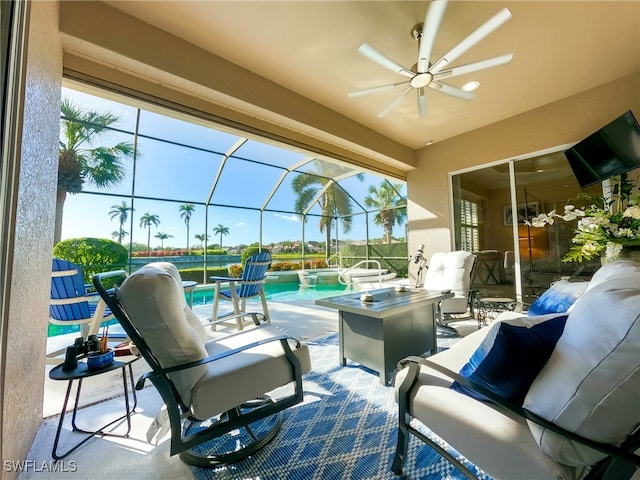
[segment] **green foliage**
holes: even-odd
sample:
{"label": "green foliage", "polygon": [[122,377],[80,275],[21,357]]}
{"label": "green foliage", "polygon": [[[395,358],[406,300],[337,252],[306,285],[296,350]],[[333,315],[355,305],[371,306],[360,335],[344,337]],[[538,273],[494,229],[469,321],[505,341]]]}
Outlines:
{"label": "green foliage", "polygon": [[[293,271],[302,269],[302,262],[273,262],[269,270],[270,271]],[[305,261],[305,269],[314,269],[327,268],[327,265],[324,259],[316,259],[309,261]]]}
{"label": "green foliage", "polygon": [[[348,245],[342,248],[341,251],[344,261],[344,266],[348,267],[365,258],[367,253],[367,247],[369,250],[369,258],[380,262],[381,268],[389,269],[390,272],[395,272],[401,277],[407,276],[408,268],[408,251],[406,243],[392,243],[394,244],[360,245]],[[374,268],[374,264],[369,264],[368,268]]]}
{"label": "green foliage", "polygon": [[261,251],[268,251],[270,250],[264,248],[261,250],[258,245],[247,246],[242,252],[241,255],[241,262],[243,266],[246,260],[246,259],[260,252]]}
{"label": "green foliage", "polygon": [[182,280],[187,281],[195,281],[202,284],[203,278],[206,278],[207,283],[209,281],[209,277],[214,276],[230,276],[226,268],[207,268],[206,277],[204,275],[204,268],[187,268],[183,269],[179,269]]}
{"label": "green foliage", "polygon": [[54,257],[64,259],[77,264],[83,267],[84,279],[86,283],[90,283],[92,274],[125,268],[128,260],[128,252],[126,248],[118,243],[108,239],[104,239],[85,237],[86,238],[67,239],[56,244],[53,250]]}
{"label": "green foliage", "polygon": [[242,265],[238,264],[233,264],[228,267],[229,276],[232,277],[238,278],[242,276],[243,269]]}
{"label": "green foliage", "polygon": [[[229,252],[225,249],[212,248],[208,248],[207,251],[207,255],[227,255],[228,253]],[[202,252],[201,249],[200,252]]]}

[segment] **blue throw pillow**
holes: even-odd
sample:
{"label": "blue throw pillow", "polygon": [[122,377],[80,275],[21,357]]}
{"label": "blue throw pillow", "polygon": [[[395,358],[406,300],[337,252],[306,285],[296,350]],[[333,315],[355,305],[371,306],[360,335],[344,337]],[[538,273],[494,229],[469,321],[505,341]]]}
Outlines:
{"label": "blue throw pillow", "polygon": [[562,280],[555,283],[538,298],[534,301],[527,311],[527,315],[531,316],[538,315],[542,315],[552,313],[563,313],[568,311],[570,307],[574,304],[576,300],[582,296],[586,290],[588,282],[570,282],[566,280]]}
{"label": "blue throw pillow", "polygon": [[[481,344],[460,371],[460,375],[467,378],[506,399],[521,405],[532,383],[549,358],[564,329],[568,315],[561,315],[531,326],[523,325],[521,319],[506,320],[494,324]],[[483,401],[487,399],[483,396],[454,381],[452,389]]]}

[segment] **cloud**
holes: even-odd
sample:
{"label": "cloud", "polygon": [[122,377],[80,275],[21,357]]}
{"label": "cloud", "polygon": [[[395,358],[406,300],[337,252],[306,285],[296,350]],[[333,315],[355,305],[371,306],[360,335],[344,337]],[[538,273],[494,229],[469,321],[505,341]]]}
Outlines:
{"label": "cloud", "polygon": [[275,216],[280,218],[284,220],[295,222],[300,222],[300,216],[296,214],[284,215],[285,214],[276,213]]}

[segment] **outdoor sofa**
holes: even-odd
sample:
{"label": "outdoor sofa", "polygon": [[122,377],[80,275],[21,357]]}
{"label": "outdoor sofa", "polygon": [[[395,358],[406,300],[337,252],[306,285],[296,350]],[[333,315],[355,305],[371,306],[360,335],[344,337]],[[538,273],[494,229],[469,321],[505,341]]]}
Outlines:
{"label": "outdoor sofa", "polygon": [[[630,478],[640,465],[640,458],[633,453],[640,445],[640,264],[625,259],[605,264],[595,273],[588,285],[578,285],[573,289],[564,282],[551,288],[539,304],[560,304],[560,312],[535,315],[505,313],[490,325],[463,338],[452,347],[426,359],[415,357],[404,360],[395,379],[396,398],[399,405],[398,445],[392,469],[399,475],[405,462],[415,462],[416,458],[407,458],[408,437],[420,437],[460,468],[465,469],[428,432],[433,432],[475,465],[495,479],[529,479]],[[581,441],[594,442],[588,448]]]}

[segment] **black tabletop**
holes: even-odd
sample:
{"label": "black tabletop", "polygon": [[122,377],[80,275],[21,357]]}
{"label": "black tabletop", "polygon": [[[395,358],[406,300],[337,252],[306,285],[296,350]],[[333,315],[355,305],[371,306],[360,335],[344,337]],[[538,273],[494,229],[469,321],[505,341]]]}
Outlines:
{"label": "black tabletop", "polygon": [[53,380],[70,380],[84,378],[104,373],[121,368],[138,359],[139,357],[132,356],[130,360],[124,361],[115,361],[112,363],[101,368],[92,370],[88,369],[87,363],[84,361],[78,361],[77,367],[72,370],[66,371],[63,370],[63,364],[57,366],[49,372],[49,378]]}

